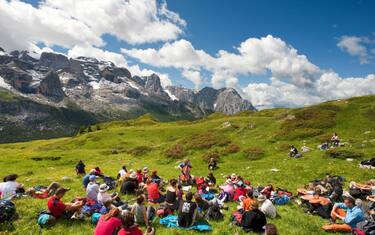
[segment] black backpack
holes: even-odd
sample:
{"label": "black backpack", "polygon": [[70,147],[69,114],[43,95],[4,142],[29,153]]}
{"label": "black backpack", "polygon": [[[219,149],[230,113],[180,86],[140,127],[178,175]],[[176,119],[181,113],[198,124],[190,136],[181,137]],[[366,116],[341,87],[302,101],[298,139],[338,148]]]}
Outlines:
{"label": "black backpack", "polygon": [[357,225],[357,226],[364,234],[369,235],[375,235],[375,221],[369,221],[367,220],[362,222],[358,224]]}
{"label": "black backpack", "polygon": [[216,221],[221,220],[224,218],[223,214],[221,213],[219,205],[215,204],[215,205],[209,207],[207,211],[205,216],[207,220],[212,220]]}
{"label": "black backpack", "polygon": [[104,176],[104,182],[108,187],[109,185],[109,189],[111,190],[116,188],[116,180],[112,177],[108,176]]}
{"label": "black backpack", "polygon": [[0,223],[11,220],[15,217],[16,213],[16,208],[14,203],[10,201],[6,200],[0,200]]}

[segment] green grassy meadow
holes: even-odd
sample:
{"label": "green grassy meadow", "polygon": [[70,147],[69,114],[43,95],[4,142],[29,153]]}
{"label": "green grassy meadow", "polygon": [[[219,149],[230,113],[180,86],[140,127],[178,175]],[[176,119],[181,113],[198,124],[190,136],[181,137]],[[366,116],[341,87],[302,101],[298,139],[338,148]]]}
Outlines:
{"label": "green grassy meadow", "polygon": [[[115,176],[124,163],[130,170],[147,166],[151,169],[156,169],[164,179],[177,178],[179,171],[175,168],[182,159],[189,158],[193,165],[192,174],[196,176],[206,176],[208,172],[206,158],[213,155],[220,157],[218,170],[214,173],[220,184],[224,182],[224,175],[236,173],[250,180],[254,186],[269,184],[287,189],[292,192],[314,179],[323,177],[328,174],[345,176],[347,185],[351,180],[362,182],[375,177],[375,171],[358,169],[358,163],[362,160],[371,158],[375,151],[375,96],[366,96],[347,100],[335,101],[300,109],[274,109],[257,112],[245,112],[232,116],[214,114],[204,119],[196,121],[158,122],[148,115],[134,120],[98,124],[91,127],[92,131],[72,137],[0,145],[0,177],[14,172],[20,176],[18,181],[24,183],[26,188],[37,185],[47,185],[54,180],[72,189],[63,199],[69,202],[73,197],[86,194],[81,185],[81,178],[75,175],[74,166],[81,159],[85,162],[87,170],[99,165],[106,175]],[[279,217],[268,221],[277,225],[280,235],[303,235],[326,234],[320,228],[326,221],[316,216],[305,214],[302,208],[291,203],[285,206],[277,206]],[[40,232],[35,220],[39,211],[46,208],[46,200],[23,198],[15,201],[19,218],[11,224],[0,224],[0,234],[36,234]],[[345,150],[348,155],[357,156],[352,162],[343,159],[331,158],[317,149],[317,145],[331,136],[335,130],[346,145],[339,150]],[[84,222],[59,221],[55,226],[49,229],[43,229],[42,234],[93,234],[94,228],[88,217]],[[229,214],[235,209],[236,203],[230,203],[230,209],[226,213],[224,221],[211,223],[213,230],[210,234],[244,234],[239,228],[229,226]],[[313,150],[304,154],[303,158],[293,159],[287,157],[289,143],[300,148],[304,143]],[[163,228],[156,222],[157,234],[199,234],[195,232]],[[230,122],[229,128],[222,125],[226,122]],[[54,161],[49,157],[62,157]],[[66,176],[72,180],[61,181]],[[112,153],[113,148],[117,150],[117,154]],[[279,172],[271,171],[275,167]]]}

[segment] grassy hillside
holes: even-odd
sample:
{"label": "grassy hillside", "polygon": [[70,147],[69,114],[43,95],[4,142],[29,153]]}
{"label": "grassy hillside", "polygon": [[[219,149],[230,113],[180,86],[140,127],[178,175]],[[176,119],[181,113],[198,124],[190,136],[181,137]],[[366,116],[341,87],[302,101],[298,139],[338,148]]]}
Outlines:
{"label": "grassy hillside", "polygon": [[[1,176],[14,172],[21,176],[19,180],[29,186],[48,183],[52,181],[59,181],[64,185],[73,189],[65,196],[65,200],[84,194],[81,184],[81,179],[74,175],[74,166],[78,160],[82,159],[88,167],[100,166],[107,175],[115,176],[122,164],[134,169],[147,166],[151,169],[158,169],[160,175],[167,179],[178,176],[178,171],[175,167],[184,157],[192,160],[193,168],[192,175],[207,176],[206,158],[211,155],[220,156],[219,167],[215,174],[221,184],[223,180],[222,176],[235,172],[247,178],[255,185],[273,184],[294,191],[313,179],[322,177],[326,174],[341,175],[347,179],[346,184],[351,180],[364,181],[374,177],[374,172],[358,169],[358,162],[371,157],[375,150],[375,95],[339,101],[335,101],[301,109],[275,109],[258,112],[247,112],[232,116],[214,114],[205,119],[192,122],[185,121],[161,123],[147,115],[135,120],[106,123],[91,127],[92,132],[85,133],[75,137],[36,141],[21,143],[0,145],[0,162]],[[326,234],[319,228],[326,222],[318,217],[305,214],[301,208],[293,204],[277,207],[280,217],[269,221],[277,225],[281,234],[309,235],[314,234]],[[16,200],[17,209],[21,217],[10,226],[0,225],[0,232],[9,229],[15,234],[35,234],[39,231],[36,222],[36,214],[42,209],[46,208],[46,200],[28,199]],[[345,150],[348,156],[358,156],[352,163],[344,159],[330,158],[316,148],[324,139],[329,138],[335,130],[347,145],[340,150]],[[94,228],[87,219],[86,222],[60,222],[50,230],[44,230],[42,234],[92,234]],[[213,223],[213,234],[244,234],[237,227],[228,227],[230,209],[223,222]],[[288,145],[293,144],[300,148],[304,142],[314,150],[299,159],[291,159],[287,157]],[[167,229],[157,226],[158,234],[196,234],[191,232]],[[61,182],[63,176],[71,177],[71,181]],[[51,157],[61,157],[61,160],[51,160]],[[279,172],[272,172],[271,168],[278,168]],[[112,154],[113,149],[117,150],[118,154]],[[237,205],[232,202],[231,210]]]}

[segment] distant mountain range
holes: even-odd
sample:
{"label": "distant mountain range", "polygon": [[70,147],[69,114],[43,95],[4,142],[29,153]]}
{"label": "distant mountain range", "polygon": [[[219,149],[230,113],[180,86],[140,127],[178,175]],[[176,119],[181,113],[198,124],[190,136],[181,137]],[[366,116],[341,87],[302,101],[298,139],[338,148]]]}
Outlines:
{"label": "distant mountain range", "polygon": [[246,110],[255,110],[250,102],[242,98],[236,90],[232,88],[217,89],[206,87],[197,92],[187,88],[171,86],[163,88],[158,75],[142,76],[132,75],[127,68],[116,67],[113,63],[85,57],[69,58],[62,54],[48,53],[37,54],[33,52],[21,51],[4,52],[0,47],[0,142],[4,142],[70,135],[74,134],[80,126],[104,121],[135,118],[148,112],[160,120],[191,120],[203,117],[214,112],[221,112],[227,114],[233,114]]}

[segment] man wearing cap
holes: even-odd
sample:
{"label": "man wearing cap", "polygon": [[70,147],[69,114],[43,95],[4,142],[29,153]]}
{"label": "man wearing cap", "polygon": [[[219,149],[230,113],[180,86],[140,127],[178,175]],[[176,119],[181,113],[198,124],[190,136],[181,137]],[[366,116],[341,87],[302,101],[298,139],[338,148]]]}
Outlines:
{"label": "man wearing cap", "polygon": [[93,175],[90,175],[89,179],[90,181],[88,185],[87,186],[86,190],[87,198],[97,201],[97,197],[99,192],[99,186],[96,181],[97,176]]}
{"label": "man wearing cap", "polygon": [[267,199],[265,195],[261,194],[262,195],[259,195],[257,199],[259,203],[260,207],[259,209],[268,217],[273,218],[277,217],[276,216],[276,208],[269,199]]}
{"label": "man wearing cap", "polygon": [[78,201],[74,203],[65,203],[61,201],[66,192],[70,190],[71,189],[64,188],[62,187],[58,189],[57,190],[53,196],[48,200],[48,208],[51,214],[56,218],[64,217],[65,218],[70,219],[73,215],[76,212],[80,212],[81,209],[83,205],[83,201]]}

